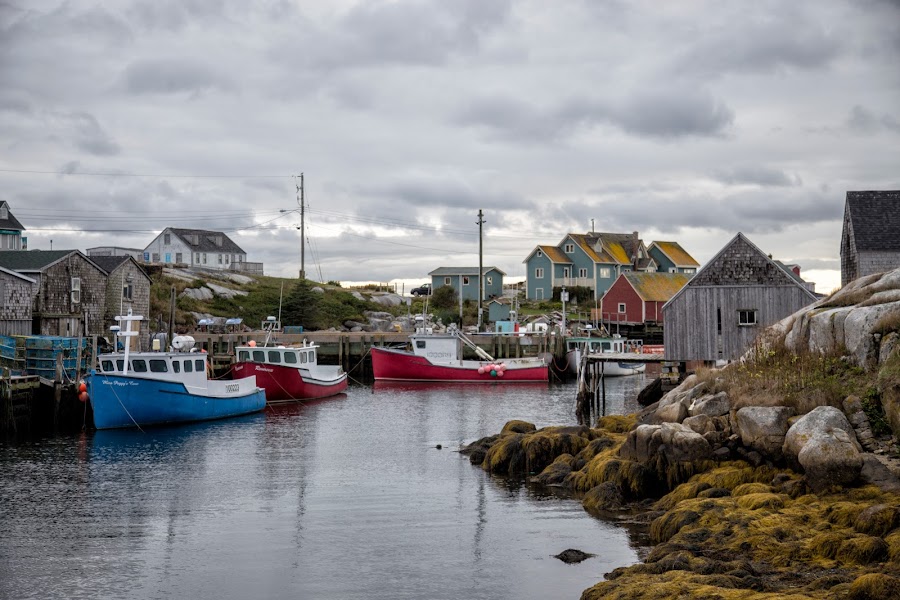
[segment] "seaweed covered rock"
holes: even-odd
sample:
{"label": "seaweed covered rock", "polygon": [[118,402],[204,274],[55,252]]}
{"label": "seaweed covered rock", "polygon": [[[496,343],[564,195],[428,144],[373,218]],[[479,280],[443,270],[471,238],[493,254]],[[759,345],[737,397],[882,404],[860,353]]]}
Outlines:
{"label": "seaweed covered rock", "polygon": [[711,458],[711,448],[706,439],[688,427],[677,423],[664,423],[660,425],[641,425],[630,432],[620,451],[620,457],[644,463],[650,463],[656,461],[659,455],[664,455],[669,463],[703,461]]}
{"label": "seaweed covered rock", "polygon": [[549,427],[529,433],[506,433],[501,435],[488,450],[482,463],[484,469],[494,474],[517,475],[532,475],[540,473],[558,457],[563,454],[576,455],[587,446],[593,436],[592,430],[583,426],[573,426],[571,427]]}

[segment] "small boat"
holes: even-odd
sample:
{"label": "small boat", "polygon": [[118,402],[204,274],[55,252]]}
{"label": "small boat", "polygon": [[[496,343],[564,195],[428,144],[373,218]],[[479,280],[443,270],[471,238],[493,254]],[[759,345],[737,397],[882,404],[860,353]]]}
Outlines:
{"label": "small boat", "polygon": [[131,339],[140,333],[131,329],[131,323],[143,319],[129,312],[128,316],[116,316],[117,321],[126,323],[126,331],[117,331],[115,336],[124,338],[124,352],[105,353],[98,356],[99,369],[94,369],[86,378],[86,389],[93,411],[95,428],[102,429],[137,427],[211,420],[248,414],[262,410],[266,403],[264,390],[257,386],[255,377],[232,380],[209,379],[209,367],[206,353],[192,351],[194,340],[188,336],[173,337],[171,351],[134,352],[130,351]]}
{"label": "small boat", "polygon": [[340,366],[328,366],[318,364],[318,345],[305,343],[299,347],[245,345],[235,347],[236,361],[232,367],[232,377],[237,378],[255,376],[258,385],[265,390],[266,399],[270,403],[317,399],[335,395],[344,391],[348,384],[347,375]]}
{"label": "small boat", "polygon": [[[430,328],[417,328],[417,333],[410,335],[408,348],[372,347],[371,352],[374,380],[463,382],[470,383],[549,381],[548,364],[541,358],[511,358],[497,361],[455,328],[443,334],[431,332]],[[464,345],[470,347],[480,360],[462,359]]]}
{"label": "small boat", "polygon": [[[618,335],[613,335],[608,337],[571,337],[566,340],[567,348],[566,354],[568,369],[574,374],[578,375],[583,354],[587,348],[588,354],[614,353],[621,354],[630,352],[641,353],[640,342],[627,340]],[[621,362],[609,361],[603,367],[604,376],[623,376],[643,373],[646,368],[645,363],[619,361]]]}

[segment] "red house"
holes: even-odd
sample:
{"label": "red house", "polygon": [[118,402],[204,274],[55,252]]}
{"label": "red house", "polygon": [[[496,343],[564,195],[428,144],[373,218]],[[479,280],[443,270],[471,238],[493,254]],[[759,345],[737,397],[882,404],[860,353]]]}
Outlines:
{"label": "red house", "polygon": [[662,306],[690,280],[692,274],[652,272],[623,272],[603,296],[601,303],[601,320],[608,324],[637,325],[648,323],[662,324],[663,319]]}

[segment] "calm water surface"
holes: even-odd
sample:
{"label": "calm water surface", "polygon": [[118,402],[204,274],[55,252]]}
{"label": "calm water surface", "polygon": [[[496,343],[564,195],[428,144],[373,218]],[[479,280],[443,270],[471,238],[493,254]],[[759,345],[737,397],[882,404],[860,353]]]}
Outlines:
{"label": "calm water surface", "polygon": [[[352,388],[343,396],[304,405],[288,405],[247,417],[196,425],[136,431],[104,431],[0,447],[0,598],[166,598],[229,599],[258,598],[362,599],[575,598],[613,568],[638,561],[636,543],[622,527],[590,517],[579,503],[524,484],[488,475],[454,450],[480,437],[497,433],[506,421],[517,417],[541,426],[573,423],[574,385],[522,385],[466,386],[410,384]],[[634,412],[633,399],[644,380],[641,376],[607,380],[609,413]],[[598,555],[577,565],[567,565],[551,557],[570,547]]]}

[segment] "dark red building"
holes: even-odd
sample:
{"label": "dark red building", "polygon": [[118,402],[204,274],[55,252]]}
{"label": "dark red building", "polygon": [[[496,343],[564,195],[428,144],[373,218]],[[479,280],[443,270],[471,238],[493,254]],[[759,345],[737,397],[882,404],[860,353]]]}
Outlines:
{"label": "dark red building", "polygon": [[629,325],[662,324],[662,306],[689,281],[692,275],[680,273],[642,272],[626,272],[621,274],[603,296],[601,303],[602,322],[608,325]]}

